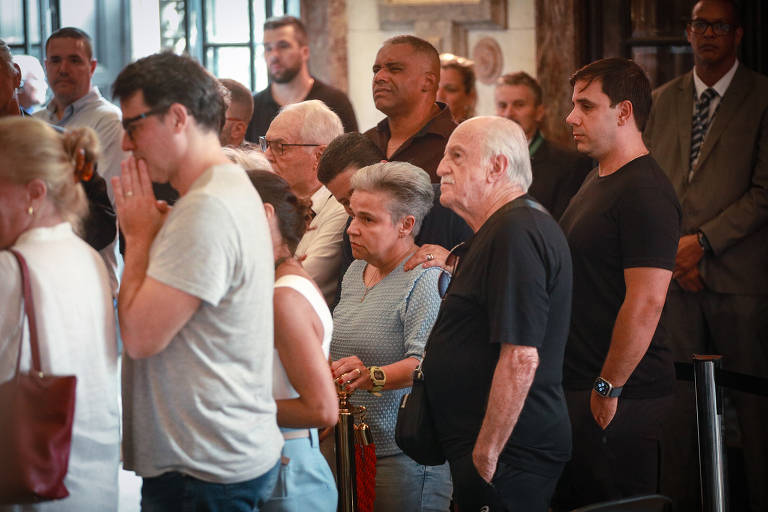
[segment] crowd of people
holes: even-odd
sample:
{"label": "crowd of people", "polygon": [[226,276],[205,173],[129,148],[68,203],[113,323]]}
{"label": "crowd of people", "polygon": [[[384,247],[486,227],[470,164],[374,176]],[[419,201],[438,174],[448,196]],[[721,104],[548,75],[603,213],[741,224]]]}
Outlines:
{"label": "crowd of people", "polygon": [[[264,24],[264,47],[271,85],[255,94],[234,80],[215,77],[191,58],[163,51],[126,65],[112,85],[113,106],[91,82],[97,64],[89,35],[71,26],[54,32],[45,43],[45,70],[54,98],[31,117],[19,102],[21,70],[0,40],[0,383],[12,378],[19,351],[22,371],[30,367],[19,267],[7,248],[21,252],[30,268],[44,372],[77,375],[78,385],[65,500],[9,508],[13,510],[117,510],[119,463],[142,478],[141,510],[336,511],[338,494],[329,447],[318,431],[337,424],[339,390],[348,391],[354,404],[365,406],[375,448],[374,511],[566,511],[596,502],[661,492],[673,498],[677,511],[698,509],[695,412],[691,389],[676,381],[673,361],[685,361],[695,352],[717,351],[729,370],[768,377],[768,79],[740,65],[736,54],[743,34],[736,5],[727,0],[700,0],[685,28],[695,58],[695,69],[653,91],[644,70],[631,60],[607,57],[572,72],[572,110],[565,120],[572,131],[575,151],[547,139],[540,129],[547,112],[540,84],[524,71],[502,75],[495,86],[496,116],[475,116],[478,92],[471,60],[438,51],[413,34],[385,40],[373,60],[372,96],[383,120],[361,134],[347,95],[310,75],[308,36],[300,20],[285,15]],[[767,511],[768,403],[736,391],[730,396],[744,452],[749,505],[753,511]],[[398,408],[419,366],[445,464],[423,466],[404,453],[394,440]]]}

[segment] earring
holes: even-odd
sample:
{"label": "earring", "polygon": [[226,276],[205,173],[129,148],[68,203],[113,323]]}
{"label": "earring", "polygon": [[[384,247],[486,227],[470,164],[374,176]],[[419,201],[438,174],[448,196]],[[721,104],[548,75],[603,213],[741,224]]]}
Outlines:
{"label": "earring", "polygon": [[31,206],[29,206],[27,210],[27,212],[31,217],[34,213],[34,208]]}

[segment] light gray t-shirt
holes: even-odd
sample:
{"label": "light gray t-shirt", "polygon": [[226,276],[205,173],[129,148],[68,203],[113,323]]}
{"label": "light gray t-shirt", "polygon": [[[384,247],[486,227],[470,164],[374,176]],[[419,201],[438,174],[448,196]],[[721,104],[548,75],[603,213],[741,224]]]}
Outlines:
{"label": "light gray t-shirt", "polygon": [[242,168],[228,164],[211,167],[194,182],[188,193],[177,202],[152,244],[147,275],[156,280],[200,298],[200,307],[161,353],[136,361],[125,356],[124,377],[124,437],[125,467],[144,477],[153,477],[169,471],[178,471],[206,481],[221,483],[234,483],[258,477],[274,466],[280,456],[283,440],[276,423],[276,406],[272,397],[273,329],[272,297],[274,276],[272,245],[262,202]]}

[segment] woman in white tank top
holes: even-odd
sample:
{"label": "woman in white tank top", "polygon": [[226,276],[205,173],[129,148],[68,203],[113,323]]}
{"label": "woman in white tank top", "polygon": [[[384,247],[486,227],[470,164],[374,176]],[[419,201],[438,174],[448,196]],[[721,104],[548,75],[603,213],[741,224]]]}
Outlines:
{"label": "woman in white tank top", "polygon": [[278,406],[277,420],[285,439],[281,468],[276,487],[270,500],[261,510],[268,511],[289,511],[308,510],[334,512],[337,506],[337,492],[331,471],[320,452],[316,427],[332,426],[338,421],[338,402],[328,362],[328,358],[332,329],[332,318],[321,292],[294,256],[294,251],[307,226],[305,218],[309,208],[296,197],[282,178],[268,171],[247,171],[263,202],[272,234],[275,262],[274,320],[275,332],[275,346],[273,394]]}

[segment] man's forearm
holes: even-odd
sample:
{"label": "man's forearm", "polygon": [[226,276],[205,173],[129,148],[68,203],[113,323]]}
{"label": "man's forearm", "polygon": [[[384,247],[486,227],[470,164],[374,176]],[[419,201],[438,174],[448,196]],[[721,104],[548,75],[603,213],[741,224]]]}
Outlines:
{"label": "man's forearm", "polygon": [[126,243],[125,263],[118,298],[118,312],[123,339],[126,344],[131,343],[129,334],[134,321],[141,321],[141,319],[136,319],[133,314],[134,310],[133,303],[146,277],[149,259],[149,244],[140,240],[133,239]]}
{"label": "man's forearm", "polygon": [[657,327],[663,306],[655,300],[639,298],[627,298],[622,305],[617,316],[612,335],[610,346],[600,375],[615,386],[619,387],[624,385],[647,351],[654,333]]}
{"label": "man's forearm", "polygon": [[487,408],[475,446],[475,451],[484,453],[494,458],[498,457],[516,424],[525,402],[529,390],[533,381],[539,360],[537,348],[533,347],[510,345],[502,345],[499,361],[496,366],[489,395]]}

